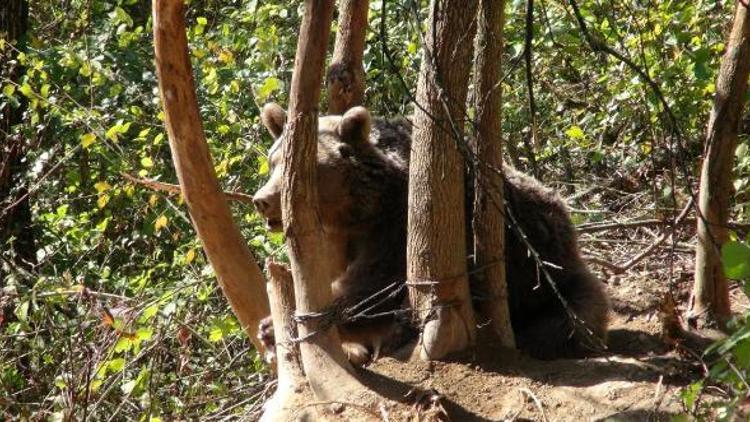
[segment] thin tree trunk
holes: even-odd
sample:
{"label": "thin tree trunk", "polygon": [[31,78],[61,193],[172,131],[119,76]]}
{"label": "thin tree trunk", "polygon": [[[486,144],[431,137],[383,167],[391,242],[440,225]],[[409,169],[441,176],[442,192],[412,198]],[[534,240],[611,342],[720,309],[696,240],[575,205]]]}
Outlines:
{"label": "thin tree trunk", "polygon": [[256,348],[262,352],[262,345],[257,338],[258,322],[269,313],[269,308],[263,276],[259,268],[233,220],[225,197],[220,188],[205,139],[197,102],[187,46],[182,0],[156,0],[153,4],[153,22],[156,63],[161,97],[165,112],[165,121],[176,171],[188,210],[205,252],[217,276],[219,283],[235,314]]}
{"label": "thin tree trunk", "polygon": [[713,108],[708,125],[705,157],[702,169],[698,207],[703,218],[698,218],[697,230],[698,236],[694,286],[691,300],[690,319],[718,323],[721,327],[731,316],[727,280],[722,268],[720,246],[728,240],[727,226],[730,200],[732,193],[732,167],[750,71],[750,21],[747,8],[738,2],[732,30],[727,45],[726,52],[721,62]]}
{"label": "thin tree trunk", "polygon": [[[31,224],[31,211],[27,188],[22,178],[28,161],[24,161],[27,143],[20,130],[15,127],[21,123],[26,101],[24,97],[17,93],[19,104],[16,108],[10,103],[0,111],[0,253],[6,254],[7,262],[17,268],[8,268],[10,272],[16,273],[20,270],[29,270],[36,262],[36,246]],[[28,27],[28,4],[26,0],[5,0],[0,6],[0,36],[10,43],[0,54],[0,62],[8,66],[0,72],[0,77],[17,82],[26,70],[18,63],[13,64],[19,52],[25,51],[25,38]],[[0,280],[6,279],[4,265],[0,265]]]}
{"label": "thin tree trunk", "polygon": [[300,31],[291,86],[289,111],[283,147],[283,181],[281,197],[283,223],[294,282],[299,335],[301,339],[300,348],[303,365],[310,386],[318,400],[358,403],[365,407],[372,407],[385,400],[366,388],[354,377],[352,368],[341,346],[337,329],[331,320],[332,298],[331,284],[338,272],[335,260],[331,258],[331,245],[324,232],[319,216],[317,176],[317,145],[318,109],[326,50],[334,4],[333,0],[305,0],[305,12]]}
{"label": "thin tree trunk", "polygon": [[293,318],[295,308],[292,276],[286,268],[268,259],[265,264],[268,275],[267,288],[273,322],[276,345],[277,388],[272,397],[264,403],[262,416],[259,420],[263,422],[302,420],[319,420],[323,415],[310,414],[316,409],[312,407],[305,409],[305,404],[312,400],[312,396],[303,371],[298,348],[293,341],[298,336],[296,324]]}
{"label": "thin tree trunk", "polygon": [[416,108],[409,180],[408,241],[407,248],[407,272],[410,301],[421,332],[421,358],[426,359],[437,359],[466,348],[473,344],[475,336],[475,321],[469,293],[466,260],[464,177],[464,159],[459,148],[465,147],[463,137],[467,88],[472,57],[472,45],[475,28],[476,0],[435,0],[431,5],[428,21],[424,57],[421,67],[416,97],[420,107]]}
{"label": "thin tree trunk", "polygon": [[363,65],[363,57],[367,27],[367,19],[369,7],[369,0],[341,0],[339,16],[339,28],[336,39],[332,61],[327,76],[327,88],[329,105],[328,110],[330,114],[342,114],[351,107],[363,104],[365,85],[365,73]]}
{"label": "thin tree trunk", "polygon": [[510,319],[505,267],[504,238],[505,233],[503,196],[501,114],[502,94],[500,82],[501,76],[501,60],[503,48],[504,0],[479,0],[477,43],[475,49],[475,76],[477,131],[475,151],[477,161],[476,168],[473,226],[474,232],[474,258],[476,268],[480,269],[473,280],[475,289],[482,294],[477,310],[488,322],[489,327],[499,338],[502,345],[509,348],[515,348],[515,341]]}

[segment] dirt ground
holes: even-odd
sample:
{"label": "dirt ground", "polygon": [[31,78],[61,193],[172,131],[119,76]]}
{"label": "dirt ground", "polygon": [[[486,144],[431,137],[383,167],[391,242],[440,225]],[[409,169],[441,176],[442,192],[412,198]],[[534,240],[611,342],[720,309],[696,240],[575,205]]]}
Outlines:
{"label": "dirt ground", "polygon": [[[432,390],[441,396],[442,405],[452,421],[491,421],[514,420],[555,421],[668,421],[673,416],[685,412],[679,393],[681,388],[702,377],[705,372],[699,358],[700,351],[689,345],[675,347],[662,340],[662,324],[659,310],[665,293],[670,292],[678,305],[678,312],[684,312],[692,283],[693,261],[690,233],[674,233],[680,242],[667,242],[655,250],[651,256],[621,275],[609,274],[604,266],[591,265],[606,284],[611,297],[613,312],[607,352],[602,356],[576,360],[539,361],[501,351],[486,342],[480,341],[475,354],[463,363],[407,361],[390,357],[382,358],[362,371],[363,377],[372,388],[391,398],[402,402],[409,389]],[[613,262],[625,262],[657,237],[659,229],[645,229],[636,232],[600,233],[581,236],[584,254],[592,250]],[[741,292],[733,291],[735,308],[748,303]],[[710,393],[703,400],[711,400]]]}
{"label": "dirt ground", "polygon": [[[587,231],[578,235],[581,249],[591,268],[607,286],[612,306],[608,348],[602,355],[578,360],[539,361],[497,348],[491,342],[480,339],[472,355],[455,362],[426,362],[410,358],[408,349],[399,357],[383,357],[360,371],[360,379],[380,395],[408,405],[435,400],[448,419],[455,421],[670,421],[673,416],[687,413],[679,393],[681,389],[706,375],[707,367],[701,359],[702,349],[713,341],[704,332],[699,336],[687,335],[688,339],[663,336],[664,298],[671,297],[677,308],[669,315],[682,316],[688,305],[694,270],[695,222],[687,219],[675,227],[657,222],[653,225],[617,227]],[[586,205],[576,201],[585,214],[590,202],[609,205],[596,220],[606,224],[631,221],[668,219],[680,211],[655,210],[646,194],[623,194],[618,190],[614,198],[586,198]],[[741,314],[749,308],[750,302],[738,288],[731,290],[733,311]],[[719,390],[707,388],[700,400],[712,401]],[[642,254],[644,258],[631,265],[626,264]],[[680,326],[688,328],[680,316]]]}

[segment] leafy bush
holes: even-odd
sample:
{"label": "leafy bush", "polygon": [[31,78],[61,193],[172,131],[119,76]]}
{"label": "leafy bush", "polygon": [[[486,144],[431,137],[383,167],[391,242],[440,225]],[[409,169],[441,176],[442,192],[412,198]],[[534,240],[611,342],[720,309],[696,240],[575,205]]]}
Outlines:
{"label": "leafy bush", "polygon": [[[30,192],[32,223],[29,234],[37,240],[36,260],[26,269],[13,267],[12,239],[0,239],[0,261],[9,275],[2,283],[0,326],[0,406],[8,417],[123,419],[155,420],[177,414],[186,419],[218,417],[254,411],[267,393],[270,373],[247,341],[216,286],[180,198],[135,184],[123,175],[175,182],[156,85],[149,2],[134,0],[32,0],[29,32],[24,45],[0,44],[1,62],[14,48],[23,47],[17,61],[26,69],[19,80],[0,74],[0,107],[24,108],[23,121],[12,129],[26,141],[22,179]],[[562,3],[539,2],[536,12],[533,71],[537,102],[538,138],[546,141],[536,156],[547,179],[574,181],[584,174],[664,174],[670,152],[695,158],[709,107],[725,25],[730,13],[721,2],[599,2],[581,1],[586,20],[601,38],[639,63],[664,90],[687,138],[683,149],[676,147],[661,126],[659,105],[644,83],[616,60],[588,50]],[[286,104],[302,3],[288,0],[192,0],[187,11],[189,43],[203,122],[217,174],[224,189],[254,193],[269,169],[264,152],[271,141],[259,124],[259,107],[268,100]],[[367,102],[377,115],[409,114],[417,74],[425,1],[372,1],[365,62],[368,81]],[[509,5],[506,35],[503,130],[521,168],[530,166],[523,150],[530,122],[522,60],[525,4],[516,0]],[[259,262],[267,256],[283,254],[281,237],[266,233],[260,218],[246,205],[234,205],[234,215]],[[667,178],[656,178],[655,193],[672,187]],[[9,204],[0,198],[0,211]]]}

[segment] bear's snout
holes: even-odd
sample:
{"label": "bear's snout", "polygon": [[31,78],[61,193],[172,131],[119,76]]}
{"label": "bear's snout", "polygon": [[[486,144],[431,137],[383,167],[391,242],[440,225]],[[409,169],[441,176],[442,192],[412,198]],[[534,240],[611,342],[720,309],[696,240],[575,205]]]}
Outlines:
{"label": "bear's snout", "polygon": [[257,211],[261,212],[260,213],[265,215],[267,211],[270,207],[270,204],[266,196],[262,196],[254,195],[252,201]]}
{"label": "bear's snout", "polygon": [[267,221],[267,228],[272,231],[277,231],[281,230],[280,194],[280,192],[271,185],[267,184],[255,193],[252,201],[256,209]]}

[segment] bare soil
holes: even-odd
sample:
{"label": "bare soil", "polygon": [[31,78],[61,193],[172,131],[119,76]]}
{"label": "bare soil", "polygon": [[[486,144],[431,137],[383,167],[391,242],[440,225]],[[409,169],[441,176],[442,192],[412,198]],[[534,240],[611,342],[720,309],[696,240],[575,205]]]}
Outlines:
{"label": "bare soil", "polygon": [[[686,331],[688,326],[680,317],[687,309],[693,277],[695,234],[693,221],[687,221],[678,227],[662,224],[640,227],[621,227],[581,234],[579,241],[584,256],[590,260],[590,266],[607,286],[612,305],[608,349],[600,355],[587,358],[546,361],[535,360],[500,348],[482,335],[471,355],[449,362],[424,362],[414,358],[414,347],[404,349],[398,357],[383,357],[360,371],[360,377],[365,384],[383,396],[415,408],[406,415],[389,415],[391,420],[434,420],[429,417],[415,419],[419,407],[432,405],[432,413],[453,421],[670,421],[673,416],[688,413],[679,394],[683,388],[706,375],[707,365],[701,360],[702,350],[718,335],[704,331],[699,334],[691,331],[681,337],[665,336],[662,328],[665,315],[675,316]],[[662,219],[668,220],[680,210],[656,209],[648,194],[622,192],[600,185],[601,195],[581,195],[568,201],[579,205],[578,213],[590,221],[592,207],[600,214],[592,219],[604,222]],[[731,303],[737,313],[746,312],[750,303],[741,291],[736,288],[731,291]],[[613,268],[620,267],[645,250],[650,251],[643,259],[622,273]],[[664,314],[664,297],[671,297],[678,308]],[[701,401],[715,401],[714,390],[705,389]],[[667,240],[659,243],[664,232],[671,234]]]}
{"label": "bare soil", "polygon": [[[686,233],[673,233],[680,242],[667,242],[641,263],[620,275],[608,274],[605,267],[592,266],[606,284],[611,298],[613,311],[607,351],[600,356],[576,360],[539,361],[497,348],[490,341],[480,340],[473,355],[456,362],[423,362],[418,359],[383,357],[362,371],[362,376],[373,389],[394,400],[411,403],[418,400],[410,391],[431,392],[433,398],[437,396],[452,421],[491,421],[514,420],[555,421],[669,421],[672,416],[686,412],[679,394],[680,389],[705,376],[705,367],[700,358],[700,347],[710,343],[710,338],[698,345],[662,337],[662,316],[660,306],[666,293],[672,294],[678,306],[677,313],[683,313],[688,303],[693,271],[691,226]],[[657,238],[661,231],[659,227],[616,232],[596,233],[582,237],[583,252],[597,250],[597,256],[619,263],[625,262]],[[732,291],[735,308],[747,306],[747,301],[740,291]],[[708,392],[702,400],[713,399]]]}

